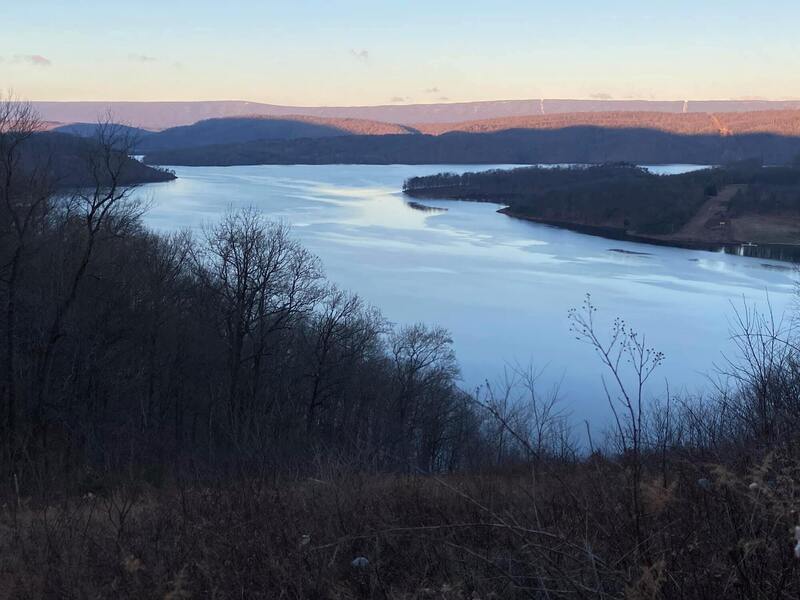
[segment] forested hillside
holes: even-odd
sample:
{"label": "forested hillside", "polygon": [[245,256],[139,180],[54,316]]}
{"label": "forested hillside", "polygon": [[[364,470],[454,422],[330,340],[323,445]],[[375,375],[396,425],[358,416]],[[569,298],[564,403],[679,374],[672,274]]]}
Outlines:
{"label": "forested hillside", "polygon": [[674,233],[691,218],[705,200],[708,186],[713,185],[711,176],[704,179],[694,174],[665,177],[654,175],[643,169],[627,164],[583,168],[522,168],[509,171],[493,171],[460,175],[443,174],[436,176],[413,178],[405,182],[404,193],[417,197],[485,200],[509,205],[509,214],[535,217],[543,220],[603,227],[615,227],[632,232],[647,233]]}
{"label": "forested hillside", "polygon": [[630,162],[641,164],[667,164],[671,163],[718,164],[760,156],[766,164],[786,164],[800,154],[800,138],[764,133],[733,135],[684,135],[649,129],[604,128],[587,126],[535,130],[515,129],[489,133],[452,132],[439,135],[400,135],[329,137],[316,139],[261,140],[235,144],[224,144],[148,153],[145,160],[149,164],[174,165],[312,164],[536,164]]}
{"label": "forested hillside", "polygon": [[325,280],[320,261],[296,243],[285,226],[271,222],[253,211],[232,213],[197,240],[187,235],[159,236],[144,230],[139,218],[143,209],[135,192],[143,171],[157,180],[173,177],[129,159],[123,145],[132,141],[113,125],[101,125],[99,138],[86,140],[60,134],[38,134],[34,118],[8,109],[0,129],[3,283],[3,350],[0,370],[2,450],[7,467],[29,469],[23,486],[80,485],[92,464],[116,470],[161,473],[184,460],[209,470],[303,464],[323,447],[384,468],[412,464],[427,470],[449,469],[470,461],[478,424],[456,385],[458,369],[447,332],[431,326],[390,327],[375,309]]}
{"label": "forested hillside", "polygon": [[425,124],[418,127],[422,133],[439,134],[455,131],[478,133],[494,132],[512,129],[559,129],[584,126],[618,129],[648,129],[686,135],[729,135],[755,133],[769,133],[787,136],[800,136],[800,110],[769,110],[765,111],[740,112],[678,113],[649,111],[589,112],[542,115],[532,115],[468,121],[460,123]]}
{"label": "forested hillside", "polygon": [[[150,164],[185,165],[286,164],[327,164],[346,163],[379,164],[603,163],[607,162],[716,164],[756,157],[768,164],[785,164],[800,153],[800,110],[773,110],[760,112],[730,113],[607,112],[524,116],[453,123],[424,124],[417,128],[364,119],[338,119],[291,115],[284,117],[248,117],[209,119],[156,132],[128,127],[124,131],[137,137],[136,153],[145,154]],[[80,123],[54,128],[58,131],[83,136],[93,136],[94,125]]]}
{"label": "forested hillside", "polygon": [[412,133],[411,129],[401,126],[380,122],[352,119],[328,119],[298,116],[291,116],[284,118],[261,117],[214,119],[202,121],[191,125],[172,128],[145,136],[137,146],[137,151],[143,153],[228,143],[246,142],[258,140],[313,138],[353,135],[383,135]]}
{"label": "forested hillside", "polygon": [[[404,186],[405,193],[416,198],[460,199],[496,202],[507,205],[503,212],[513,216],[572,226],[585,226],[623,234],[651,236],[655,239],[702,243],[775,242],[774,235],[779,231],[781,243],[800,244],[800,168],[795,166],[779,167],[762,167],[758,161],[746,161],[719,168],[705,169],[677,175],[656,175],[630,164],[609,164],[589,167],[551,168],[534,167],[460,174],[442,174],[408,179]],[[743,227],[746,219],[759,219],[759,228]],[[687,228],[691,221],[696,220],[702,214],[698,227]],[[706,214],[700,212],[702,208],[709,208]]]}
{"label": "forested hillside", "polygon": [[[146,165],[129,157],[125,150],[133,152],[133,144],[137,138],[129,136],[128,132],[114,124],[106,124],[91,137],[83,138],[63,133],[36,131],[15,146],[15,160],[22,171],[29,176],[40,176],[52,186],[66,188],[93,185],[97,177],[110,177],[109,171],[120,166],[118,184],[127,185],[168,181],[176,177],[170,171]],[[106,141],[114,138],[116,146],[112,148],[104,147]],[[108,160],[109,166],[99,163]]]}

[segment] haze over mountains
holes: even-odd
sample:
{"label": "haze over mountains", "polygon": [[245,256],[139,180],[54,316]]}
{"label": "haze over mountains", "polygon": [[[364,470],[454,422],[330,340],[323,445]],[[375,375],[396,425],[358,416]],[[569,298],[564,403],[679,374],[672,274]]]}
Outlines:
{"label": "haze over mountains", "polygon": [[327,118],[363,119],[409,125],[456,122],[542,114],[546,115],[581,112],[615,112],[622,111],[676,113],[738,112],[772,110],[800,109],[800,101],[731,100],[713,101],[582,100],[557,99],[519,100],[346,107],[307,107],[285,106],[243,101],[149,102],[33,102],[34,106],[45,120],[61,124],[93,122],[110,113],[118,121],[149,129],[161,129],[194,123],[201,120],[212,118],[250,116],[265,116],[282,117],[296,115]]}

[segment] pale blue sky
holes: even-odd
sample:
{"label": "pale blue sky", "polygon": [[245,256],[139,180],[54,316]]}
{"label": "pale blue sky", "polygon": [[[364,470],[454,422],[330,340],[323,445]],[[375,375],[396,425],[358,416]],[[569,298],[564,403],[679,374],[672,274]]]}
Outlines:
{"label": "pale blue sky", "polygon": [[64,0],[6,0],[0,22],[0,86],[31,100],[158,100],[237,99],[286,104],[328,105],[536,98],[582,98],[599,97],[657,99],[800,98],[800,1],[781,0],[759,3],[738,0],[606,1],[471,0],[382,1],[293,0],[279,1],[140,0],[136,2]]}

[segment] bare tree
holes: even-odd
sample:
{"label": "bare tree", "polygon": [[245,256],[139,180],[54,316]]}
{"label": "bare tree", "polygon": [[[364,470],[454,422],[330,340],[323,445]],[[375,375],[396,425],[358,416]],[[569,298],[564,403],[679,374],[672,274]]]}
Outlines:
{"label": "bare tree", "polygon": [[[290,325],[296,318],[311,311],[319,298],[321,273],[318,260],[289,237],[289,228],[283,223],[270,222],[253,208],[227,214],[220,223],[206,232],[206,251],[199,256],[199,272],[216,299],[222,319],[221,328],[227,347],[227,373],[226,408],[229,434],[236,440],[241,435],[246,413],[252,415],[258,395],[264,359],[269,349],[268,343],[271,335]],[[249,367],[249,387],[244,376],[245,367]]]}
{"label": "bare tree", "polygon": [[760,312],[755,306],[744,303],[740,309],[734,306],[731,333],[734,350],[716,370],[724,381],[718,386],[715,411],[727,416],[727,429],[723,436],[730,439],[748,440],[767,447],[793,440],[796,436],[794,424],[800,413],[800,360],[798,360],[797,325],[795,321],[774,314],[772,307],[768,302],[766,312]]}
{"label": "bare tree", "polygon": [[643,513],[641,481],[643,473],[642,459],[644,436],[644,424],[647,409],[645,393],[645,386],[655,370],[660,366],[664,359],[664,354],[646,345],[646,337],[630,329],[623,319],[615,318],[608,339],[602,339],[594,320],[597,310],[588,293],[580,310],[570,309],[571,332],[580,340],[591,346],[610,374],[612,382],[610,387],[604,376],[602,380],[608,402],[614,417],[619,448],[623,460],[629,468],[629,488],[637,541],[641,542],[644,534],[642,525]]}
{"label": "bare tree", "polygon": [[518,364],[505,367],[503,378],[495,382],[487,382],[477,393],[475,399],[481,408],[488,412],[495,430],[487,433],[489,443],[494,444],[497,463],[502,464],[517,457],[524,457],[535,465],[543,460],[570,457],[574,452],[568,413],[563,409],[559,382],[544,391],[540,382],[545,369],[537,369],[531,364],[523,366]]}
{"label": "bare tree", "polygon": [[[334,398],[345,393],[345,385],[353,375],[349,367],[371,347],[385,328],[382,317],[375,310],[365,306],[362,300],[356,295],[345,292],[334,286],[328,289],[304,336],[309,357],[309,372],[310,388],[306,411],[306,432],[312,434],[320,425],[320,412],[332,413],[335,408],[332,404]],[[334,426],[332,414],[328,414],[328,427]],[[347,411],[347,407],[341,406],[342,411]]]}
{"label": "bare tree", "polygon": [[396,449],[396,458],[404,465],[410,464],[414,442],[419,440],[419,426],[422,422],[421,417],[426,408],[438,408],[437,403],[450,400],[449,389],[459,372],[449,333],[442,327],[428,327],[422,324],[402,327],[390,337],[390,343],[397,383],[393,411],[396,421],[392,428],[391,443]]}
{"label": "bare tree", "polygon": [[86,174],[89,184],[77,188],[59,204],[62,225],[68,228],[77,223],[82,230],[80,237],[80,247],[75,257],[70,254],[62,269],[64,280],[64,291],[57,299],[43,340],[37,375],[37,400],[34,413],[36,422],[44,423],[44,403],[56,347],[64,332],[64,323],[77,299],[79,290],[85,278],[99,239],[104,236],[119,236],[137,225],[143,208],[133,195],[138,186],[130,177],[131,162],[129,156],[135,147],[136,141],[126,128],[114,122],[109,118],[98,123],[94,137],[84,146],[77,166]]}
{"label": "bare tree", "polygon": [[0,98],[0,208],[2,220],[0,224],[3,244],[2,269],[2,281],[5,293],[4,312],[5,338],[2,381],[4,408],[2,421],[8,443],[13,443],[16,431],[17,409],[17,387],[15,362],[17,333],[17,298],[22,263],[30,246],[33,231],[47,214],[53,187],[48,173],[46,157],[34,157],[24,152],[26,143],[43,128],[43,124],[30,104],[20,101],[10,94]]}

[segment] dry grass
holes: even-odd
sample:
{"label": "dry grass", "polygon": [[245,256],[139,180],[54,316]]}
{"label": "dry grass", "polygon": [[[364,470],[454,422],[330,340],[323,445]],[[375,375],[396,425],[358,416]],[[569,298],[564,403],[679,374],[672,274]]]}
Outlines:
{"label": "dry grass", "polygon": [[[791,598],[800,593],[790,531],[797,519],[797,467],[795,462],[773,456],[753,470],[674,463],[665,486],[660,474],[652,473],[643,484],[645,539],[637,546],[623,466],[600,459],[574,465],[551,466],[533,478],[530,470],[441,478],[376,476],[333,470],[312,479],[290,482],[245,481],[224,486],[156,489],[125,487],[108,497],[84,497],[54,506],[4,507],[0,529],[0,582],[4,598],[406,598]],[[366,557],[370,566],[358,569],[350,564],[357,557]],[[697,484],[699,476],[709,479],[707,488]]]}

